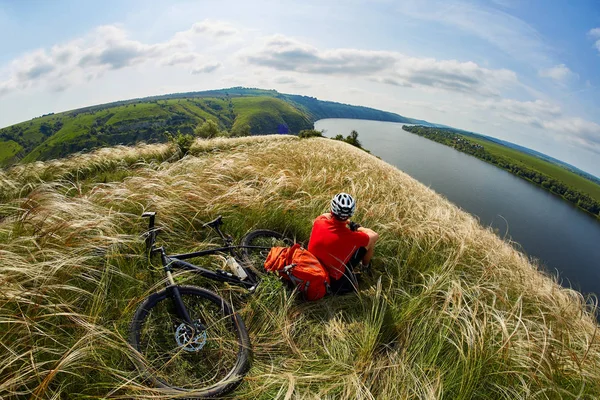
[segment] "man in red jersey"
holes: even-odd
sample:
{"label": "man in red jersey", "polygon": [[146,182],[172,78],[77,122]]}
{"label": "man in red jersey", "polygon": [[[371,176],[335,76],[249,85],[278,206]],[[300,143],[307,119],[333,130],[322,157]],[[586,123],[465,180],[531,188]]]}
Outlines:
{"label": "man in red jersey", "polygon": [[353,269],[360,264],[367,269],[374,252],[375,245],[379,237],[377,233],[370,229],[362,227],[348,220],[354,213],[356,206],[354,199],[349,194],[339,193],[331,200],[331,212],[321,215],[315,219],[309,241],[308,251],[315,255],[328,272],[331,280],[331,289],[334,294],[346,293],[357,289],[357,284]]}

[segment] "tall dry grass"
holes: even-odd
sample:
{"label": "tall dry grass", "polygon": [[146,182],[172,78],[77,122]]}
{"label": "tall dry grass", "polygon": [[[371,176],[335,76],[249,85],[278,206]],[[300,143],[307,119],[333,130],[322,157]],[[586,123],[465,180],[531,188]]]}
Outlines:
{"label": "tall dry grass", "polygon": [[[0,398],[165,398],[137,376],[125,338],[129,321],[139,300],[162,285],[160,268],[148,264],[143,255],[141,211],[157,210],[159,223],[165,228],[160,237],[170,251],[186,251],[206,246],[213,238],[199,226],[219,213],[225,216],[225,230],[238,238],[252,228],[272,228],[306,240],[314,217],[325,210],[332,195],[344,190],[359,199],[356,220],[380,233],[373,274],[361,283],[360,294],[326,298],[316,303],[303,303],[273,278],[267,278],[253,296],[182,273],[178,279],[213,287],[241,308],[253,342],[254,362],[246,380],[230,397],[245,399],[516,399],[600,398],[600,341],[592,311],[579,293],[563,288],[510,246],[449,202],[390,165],[344,143],[327,140],[275,136],[197,141],[187,157],[166,162],[145,162],[140,149],[107,150],[66,160],[20,167],[1,176],[8,188],[0,216],[0,329]],[[128,155],[126,177],[112,167],[92,168],[83,177],[71,172],[94,165],[120,165],[118,150]],[[165,160],[174,152],[166,147],[152,149],[163,156],[154,159]],[[107,174],[100,180],[94,178],[97,171]]]}
{"label": "tall dry grass", "polygon": [[7,170],[0,169],[0,201],[6,201],[12,198],[25,196],[39,185],[60,180],[81,181],[91,177],[102,180],[106,175],[114,178],[118,171],[124,177],[130,169],[135,167],[139,163],[153,163],[160,162],[170,159],[176,159],[179,154],[177,149],[166,144],[156,144],[150,145],[142,144],[135,147],[119,146],[102,148],[91,153],[78,153],[64,159],[60,159],[43,162],[37,162],[17,165]]}

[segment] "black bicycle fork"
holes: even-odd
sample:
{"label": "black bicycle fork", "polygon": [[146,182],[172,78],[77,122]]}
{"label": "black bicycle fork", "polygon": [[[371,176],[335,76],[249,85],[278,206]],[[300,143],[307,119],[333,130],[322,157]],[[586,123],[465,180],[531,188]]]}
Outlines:
{"label": "black bicycle fork", "polygon": [[193,322],[184,304],[178,285],[176,284],[172,275],[172,271],[170,266],[171,262],[168,257],[167,257],[163,247],[158,248],[154,251],[160,251],[165,273],[166,273],[169,284],[167,288],[168,293],[172,295],[171,297],[173,301],[176,313],[185,323],[191,327],[193,327]]}

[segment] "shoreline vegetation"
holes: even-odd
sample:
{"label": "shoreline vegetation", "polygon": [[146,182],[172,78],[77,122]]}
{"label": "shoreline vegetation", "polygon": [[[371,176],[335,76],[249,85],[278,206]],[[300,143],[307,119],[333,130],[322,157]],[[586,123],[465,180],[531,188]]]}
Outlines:
{"label": "shoreline vegetation", "polygon": [[[359,201],[355,221],[374,228],[380,235],[371,273],[362,279],[357,295],[328,296],[316,302],[304,302],[273,276],[266,276],[253,295],[181,270],[174,276],[178,283],[210,288],[229,300],[244,319],[252,341],[253,363],[242,384],[225,399],[488,399],[600,399],[600,339],[595,306],[575,290],[564,288],[523,254],[479,224],[476,219],[403,172],[345,141],[284,135],[196,139],[184,153],[173,143],[107,148],[58,160],[27,164],[0,171],[0,283],[0,397],[4,399],[29,398],[171,399],[173,394],[152,387],[134,367],[132,350],[126,341],[129,322],[139,302],[160,285],[161,265],[149,265],[144,250],[142,211],[157,211],[161,227],[159,241],[173,253],[200,250],[214,242],[214,234],[201,225],[221,214],[228,232],[237,239],[253,229],[273,229],[303,241],[308,238],[314,217],[326,210],[332,195],[343,190],[354,194]],[[201,258],[197,263],[207,268],[218,268],[223,260]]]}
{"label": "shoreline vegetation", "polygon": [[560,197],[600,220],[600,202],[583,192],[574,188],[563,182],[533,168],[525,165],[521,162],[510,157],[494,154],[486,149],[487,142],[483,140],[474,140],[464,135],[445,128],[435,128],[416,125],[404,125],[401,129],[451,147],[459,151],[473,156],[481,160],[496,166],[530,182]]}

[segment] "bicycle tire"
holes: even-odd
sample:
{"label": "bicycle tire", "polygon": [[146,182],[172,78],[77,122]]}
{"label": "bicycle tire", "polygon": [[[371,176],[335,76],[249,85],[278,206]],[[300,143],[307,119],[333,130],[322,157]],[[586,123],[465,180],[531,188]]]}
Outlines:
{"label": "bicycle tire", "polygon": [[[244,263],[255,271],[264,274],[264,263],[271,247],[286,247],[294,244],[294,240],[281,233],[275,231],[264,229],[252,231],[245,235],[241,241],[242,251],[242,255]],[[263,249],[247,247],[243,246],[259,246],[264,247]]]}
{"label": "bicycle tire", "polygon": [[186,398],[210,398],[230,392],[240,384],[250,366],[250,340],[245,326],[241,318],[225,300],[213,292],[202,288],[190,286],[179,286],[180,294],[192,320],[196,323],[196,334],[190,331],[173,310],[172,294],[169,288],[151,295],[138,307],[131,322],[129,342],[136,351],[135,357],[136,365],[145,378],[152,381],[155,387],[174,391],[178,394],[185,393]]}

